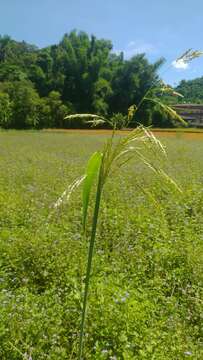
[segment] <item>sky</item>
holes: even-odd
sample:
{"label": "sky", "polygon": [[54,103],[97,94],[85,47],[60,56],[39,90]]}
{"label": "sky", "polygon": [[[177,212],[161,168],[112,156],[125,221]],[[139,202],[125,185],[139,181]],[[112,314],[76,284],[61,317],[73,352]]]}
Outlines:
{"label": "sky", "polygon": [[0,34],[10,36],[16,40],[20,41],[24,40],[40,47],[58,43],[64,34],[74,29],[86,31],[89,35],[93,34],[97,37],[112,40],[114,52],[123,51],[127,59],[140,52],[144,52],[151,63],[163,56],[167,61],[160,72],[161,77],[168,83],[173,85],[178,84],[181,79],[190,79],[203,76],[203,57],[195,60],[187,67],[184,66],[177,68],[172,64],[175,59],[188,49],[203,50],[203,33],[202,29],[203,19],[203,0],[147,0],[143,1],[137,0],[0,0]]}

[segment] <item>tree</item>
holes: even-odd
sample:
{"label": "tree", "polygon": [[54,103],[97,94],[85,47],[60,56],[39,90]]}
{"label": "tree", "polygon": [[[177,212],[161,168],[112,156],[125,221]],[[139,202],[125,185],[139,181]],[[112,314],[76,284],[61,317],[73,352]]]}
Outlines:
{"label": "tree", "polygon": [[66,105],[62,103],[61,97],[60,93],[56,91],[52,91],[46,99],[46,105],[49,106],[50,111],[49,116],[49,127],[54,127],[59,128],[64,126],[64,118],[69,112],[70,114],[70,109],[71,105],[69,103],[69,107]]}
{"label": "tree", "polygon": [[0,126],[4,128],[9,128],[10,124],[11,124],[12,110],[12,102],[11,102],[8,94],[1,92],[0,93]]}
{"label": "tree", "polygon": [[27,79],[27,75],[19,66],[12,64],[0,64],[0,81],[20,81],[26,79]]}
{"label": "tree", "polygon": [[[146,59],[145,54],[139,54],[126,61],[120,59],[119,65],[113,69],[112,90],[112,95],[110,101],[110,111],[113,113],[118,112],[125,113],[129,106],[133,104],[138,104],[146,92],[157,79],[157,70],[162,64],[164,60],[162,58],[154,64],[149,64],[148,60]],[[139,122],[142,122],[141,118]]]}
{"label": "tree", "polygon": [[38,93],[34,88],[31,82],[25,80],[23,81],[18,81],[11,83],[8,82],[5,86],[5,90],[9,96],[12,102],[12,114],[11,125],[15,128],[33,128],[38,126],[39,120],[38,108],[40,103],[40,99]]}
{"label": "tree", "polygon": [[[163,58],[151,65],[144,54],[137,55],[128,60],[124,60],[124,53],[113,54],[111,41],[104,39],[97,39],[94,35],[90,36],[84,32],[79,32],[75,30],[65,34],[59,43],[40,49],[23,41],[19,43],[7,36],[0,38],[0,80],[4,85],[12,103],[12,121],[10,125],[19,128],[65,126],[62,116],[70,111],[82,113],[97,113],[101,115],[110,117],[116,113],[126,114],[128,107],[133,104],[137,105],[144,94],[157,79],[157,71],[163,62]],[[140,109],[135,120],[145,124],[151,124],[153,108],[148,106],[146,110]]]}
{"label": "tree", "polygon": [[196,79],[185,81],[187,80],[182,80],[178,86],[176,87],[176,91],[181,93],[184,97],[185,98],[181,99],[181,102],[196,103],[203,103],[203,77],[201,77]]}

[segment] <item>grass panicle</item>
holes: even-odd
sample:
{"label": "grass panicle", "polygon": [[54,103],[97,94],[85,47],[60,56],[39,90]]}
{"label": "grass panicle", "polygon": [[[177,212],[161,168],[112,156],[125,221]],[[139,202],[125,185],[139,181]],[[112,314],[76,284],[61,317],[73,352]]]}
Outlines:
{"label": "grass panicle", "polygon": [[[85,230],[87,215],[91,189],[96,178],[97,180],[97,185],[96,190],[94,211],[92,220],[87,265],[85,279],[85,287],[83,301],[81,321],[78,360],[82,359],[86,315],[91,272],[96,237],[96,233],[102,194],[105,183],[115,169],[120,168],[134,157],[138,159],[159,176],[166,179],[170,183],[175,185],[175,182],[160,168],[153,164],[153,160],[146,157],[143,153],[145,147],[152,149],[153,148],[154,153],[162,153],[165,158],[166,154],[165,149],[158,139],[147,129],[141,126],[131,132],[128,136],[117,139],[116,134],[114,130],[111,137],[106,143],[102,151],[94,153],[88,162],[85,180],[83,184],[83,225]],[[144,147],[139,146],[144,144]]]}

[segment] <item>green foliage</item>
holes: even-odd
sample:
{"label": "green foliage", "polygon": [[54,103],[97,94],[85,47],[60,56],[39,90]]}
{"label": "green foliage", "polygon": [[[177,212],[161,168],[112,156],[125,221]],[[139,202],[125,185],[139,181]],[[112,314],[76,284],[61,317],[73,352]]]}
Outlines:
{"label": "green foliage", "polygon": [[1,93],[0,91],[0,126],[3,128],[9,128],[10,124],[11,124],[12,110],[12,104],[10,100],[9,95],[5,93]]}
{"label": "green foliage", "polygon": [[25,80],[9,83],[11,82],[5,83],[4,92],[8,94],[12,102],[12,117],[11,121],[12,127],[19,128],[31,128],[38,127],[39,119],[38,108],[40,101],[39,95],[38,95],[31,82]]}
{"label": "green foliage", "polygon": [[14,64],[6,64],[2,63],[0,66],[0,80],[1,82],[6,81],[11,81],[9,82],[15,81],[19,81],[27,79],[27,76],[24,71],[22,71],[21,67],[17,66]]}
{"label": "green foliage", "polygon": [[[9,96],[14,105],[12,122],[8,126],[17,128],[34,127],[38,128],[49,127],[64,127],[62,116],[71,112],[80,113],[96,113],[102,116],[111,117],[117,113],[125,114],[128,107],[133,104],[137,104],[156,79],[158,79],[157,72],[163,62],[162,58],[154,64],[149,63],[144,54],[138,55],[129,60],[124,59],[122,53],[118,55],[112,53],[112,43],[108,40],[98,39],[94,36],[89,37],[86,33],[73,31],[68,34],[65,34],[59,44],[40,49],[24,42],[17,42],[8,37],[0,37],[0,85]],[[35,110],[31,111],[32,105],[28,106],[30,114],[27,118],[23,112],[24,100],[22,96],[22,102],[7,88],[12,88],[13,84],[20,85],[21,91],[24,83],[25,88],[24,93],[29,91],[30,102],[39,103],[39,114],[35,115]],[[139,123],[149,123],[147,117],[152,115],[148,112],[140,114]],[[75,123],[68,122],[68,125],[74,127]],[[59,110],[55,110],[58,102]],[[23,120],[18,120],[21,115]]]}
{"label": "green foliage", "polygon": [[203,103],[203,77],[202,77],[191,80],[182,80],[178,86],[177,85],[176,90],[180,92],[184,95],[184,99],[181,99],[183,100],[179,102],[194,103]]}
{"label": "green foliage", "polygon": [[151,103],[160,108],[163,112],[164,113],[169,117],[175,121],[178,121],[184,125],[186,125],[186,123],[180,115],[173,109],[169,106],[163,103],[159,100],[154,98],[149,98],[145,97],[145,99],[146,101]]}
{"label": "green foliage", "polygon": [[85,177],[83,188],[83,226],[85,231],[87,218],[88,209],[90,198],[90,193],[95,179],[98,175],[99,170],[100,170],[102,155],[100,152],[95,152],[91,157],[88,162]]}
{"label": "green foliage", "polygon": [[158,78],[156,72],[163,63],[165,61],[161,60],[152,65],[148,63],[147,59],[146,59],[144,54],[138,54],[128,61],[123,61],[119,66],[115,68],[112,83],[113,81],[113,95],[110,102],[110,106],[113,112],[118,112],[125,113],[128,108],[133,104],[138,104],[146,93]]}
{"label": "green foliage", "polygon": [[153,112],[152,117],[152,121],[153,127],[158,128],[171,128],[176,127],[176,124],[171,116],[169,116],[158,107],[155,106]]}
{"label": "green foliage", "polygon": [[46,100],[46,104],[49,106],[50,112],[50,117],[49,126],[54,127],[63,128],[64,126],[64,118],[66,114],[70,112],[70,110],[67,106],[62,103],[61,97],[59,92],[55,91],[51,91],[48,96]]}
{"label": "green foliage", "polygon": [[117,114],[113,114],[110,120],[110,125],[111,123],[112,128],[122,129],[126,127],[127,121],[127,116],[124,115],[120,113],[115,113]]}
{"label": "green foliage", "polygon": [[[168,162],[162,165],[184,190],[180,196],[174,187],[168,193],[166,184],[135,159],[123,169],[123,174],[113,173],[101,202],[101,215],[98,225],[93,272],[91,278],[84,355],[85,360],[112,359],[127,360],[136,359],[141,360],[202,359],[202,269],[203,197],[202,188],[203,166],[201,133],[189,140],[180,134],[163,141],[168,150]],[[76,359],[81,306],[81,288],[84,278],[87,244],[81,237],[82,230],[81,215],[81,192],[74,192],[68,203],[64,202],[61,208],[56,209],[48,220],[52,206],[63,191],[78,175],[84,173],[84,164],[91,153],[104,146],[105,136],[26,131],[0,132],[0,169],[1,173],[0,208],[0,358],[7,360],[19,360],[23,358],[61,360]],[[91,219],[92,199],[91,195],[87,221],[87,236]],[[154,203],[149,201],[149,193],[158,200]],[[146,193],[141,192],[140,186],[145,187]]]}

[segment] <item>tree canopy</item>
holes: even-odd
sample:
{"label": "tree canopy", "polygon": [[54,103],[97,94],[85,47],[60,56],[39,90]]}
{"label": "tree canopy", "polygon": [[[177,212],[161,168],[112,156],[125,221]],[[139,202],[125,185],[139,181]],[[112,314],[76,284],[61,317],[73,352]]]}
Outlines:
{"label": "tree canopy", "polygon": [[178,86],[176,88],[177,91],[181,93],[184,97],[183,99],[182,97],[182,102],[192,103],[196,103],[203,104],[203,77],[202,77],[187,81],[186,80],[182,80]]}
{"label": "tree canopy", "polygon": [[[67,123],[63,120],[65,115],[71,113],[96,113],[103,116],[113,117],[116,113],[125,115],[129,106],[133,104],[138,104],[145,93],[158,78],[157,71],[164,61],[162,58],[153,64],[149,63],[145,54],[138,54],[129,59],[125,59],[123,53],[118,54],[113,52],[113,47],[111,41],[103,39],[98,39],[94,36],[89,36],[84,32],[71,31],[69,34],[65,34],[59,43],[41,49],[25,42],[18,42],[7,36],[0,37],[0,126],[4,127],[25,128],[66,127]],[[139,123],[151,124],[154,120],[153,114],[149,107],[137,113]]]}

